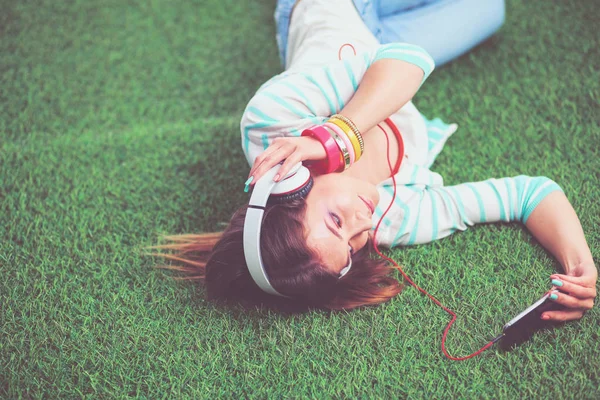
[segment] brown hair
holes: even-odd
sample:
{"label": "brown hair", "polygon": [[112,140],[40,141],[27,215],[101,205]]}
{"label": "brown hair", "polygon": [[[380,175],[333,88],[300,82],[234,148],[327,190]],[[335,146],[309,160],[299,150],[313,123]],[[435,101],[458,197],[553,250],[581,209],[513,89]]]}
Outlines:
{"label": "brown hair", "polygon": [[254,282],[247,268],[243,252],[243,227],[247,206],[243,206],[235,212],[225,232],[170,236],[166,237],[170,244],[154,247],[174,252],[157,254],[180,264],[161,267],[182,272],[185,279],[194,279],[204,281],[208,299],[239,303],[249,306],[264,305],[284,310],[303,311],[311,308],[338,309],[350,309],[361,306],[378,304],[389,300],[402,291],[402,285],[389,274],[394,270],[381,257],[374,260],[371,241],[352,256],[352,269],[342,278],[321,265],[316,254],[307,245],[303,223],[306,207],[304,199],[267,207],[263,219],[261,234],[261,251],[269,281],[276,290],[290,299],[264,293]]}

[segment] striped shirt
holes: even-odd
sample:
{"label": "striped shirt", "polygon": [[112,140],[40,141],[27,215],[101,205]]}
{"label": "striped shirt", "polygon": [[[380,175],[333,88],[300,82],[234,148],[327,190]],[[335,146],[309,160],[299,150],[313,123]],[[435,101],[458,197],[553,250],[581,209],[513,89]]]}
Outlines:
{"label": "striped shirt", "polygon": [[[427,120],[410,101],[390,117],[402,134],[405,150],[405,157],[395,178],[397,191],[396,198],[392,199],[393,183],[390,177],[378,185],[380,200],[373,215],[373,228],[377,225],[387,207],[392,204],[377,233],[378,244],[387,247],[425,243],[447,236],[457,230],[463,230],[477,223],[519,221],[525,223],[531,213],[544,197],[561,188],[548,178],[522,176],[445,186],[440,175],[429,169],[447,140],[457,129],[457,124],[447,124],[439,119]],[[401,43],[393,43],[320,67],[288,70],[272,78],[260,87],[245,109],[241,122],[242,147],[249,164],[253,165],[254,159],[269,146],[273,139],[280,136],[299,136],[303,130],[316,124],[322,124],[332,115],[339,112],[355,93],[367,69],[380,59],[395,59],[412,63],[424,71],[423,82],[435,68],[432,58],[419,46]]]}

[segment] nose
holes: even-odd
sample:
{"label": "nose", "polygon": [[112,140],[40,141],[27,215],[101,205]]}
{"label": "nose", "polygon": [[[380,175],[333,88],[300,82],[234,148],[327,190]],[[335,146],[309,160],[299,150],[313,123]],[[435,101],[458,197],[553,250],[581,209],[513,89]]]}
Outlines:
{"label": "nose", "polygon": [[358,202],[348,202],[341,207],[346,218],[349,234],[353,237],[371,229],[372,227],[372,216],[369,209],[365,205],[362,200],[358,199]]}

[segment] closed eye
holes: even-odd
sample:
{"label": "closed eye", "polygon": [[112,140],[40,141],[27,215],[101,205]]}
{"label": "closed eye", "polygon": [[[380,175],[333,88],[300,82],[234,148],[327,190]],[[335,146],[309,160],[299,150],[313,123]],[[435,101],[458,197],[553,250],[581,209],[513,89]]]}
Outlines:
{"label": "closed eye", "polygon": [[330,212],[330,215],[332,219],[338,228],[340,228],[342,227],[342,223],[341,219],[338,214],[334,213],[335,212]]}
{"label": "closed eye", "polygon": [[[341,219],[338,214],[337,214],[334,212],[330,212],[330,215],[337,227],[341,229],[342,225],[342,223]],[[348,244],[349,251],[351,257],[354,253],[354,250],[350,244]]]}

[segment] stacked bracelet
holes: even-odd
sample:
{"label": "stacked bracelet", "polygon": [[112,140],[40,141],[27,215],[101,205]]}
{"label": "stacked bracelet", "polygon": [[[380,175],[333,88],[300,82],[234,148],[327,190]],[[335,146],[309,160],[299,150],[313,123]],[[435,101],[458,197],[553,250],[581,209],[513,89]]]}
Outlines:
{"label": "stacked bracelet", "polygon": [[364,151],[364,144],[362,136],[356,126],[351,120],[344,116],[339,114],[334,114],[323,126],[314,126],[303,131],[301,136],[307,136],[315,138],[321,143],[325,150],[326,154],[326,159],[317,161],[309,162],[308,165],[313,171],[319,174],[323,174],[342,171],[348,168],[355,162],[359,160]]}
{"label": "stacked bracelet", "polygon": [[356,136],[352,130],[344,123],[340,120],[336,119],[330,119],[328,122],[336,126],[344,132],[344,134],[350,142],[355,153],[356,159],[357,161],[362,155],[362,153],[359,142]]}
{"label": "stacked bracelet", "polygon": [[338,147],[341,152],[343,160],[343,168],[340,170],[344,170],[350,167],[353,162],[353,152],[351,146],[349,147],[342,137],[345,135],[340,135],[334,130],[326,124],[322,126],[328,130],[331,136],[335,141],[337,143]]}
{"label": "stacked bracelet", "polygon": [[311,163],[310,166],[316,173],[323,174],[334,172],[343,168],[345,164],[346,164],[341,150],[338,143],[327,129],[321,126],[313,126],[313,127],[306,129],[302,132],[302,136],[308,136],[317,139],[323,146],[326,152],[327,159]]}
{"label": "stacked bracelet", "polygon": [[348,118],[340,114],[336,114],[331,117],[331,118],[338,119],[346,123],[357,137],[360,144],[361,151],[364,151],[364,142],[362,136],[360,132],[354,123]]}
{"label": "stacked bracelet", "polygon": [[356,126],[351,120],[344,116],[340,114],[335,114],[330,118],[329,122],[333,123],[340,127],[346,134],[352,143],[355,150],[356,156],[356,162],[361,157],[364,150],[364,142],[362,136],[360,132]]}
{"label": "stacked bracelet", "polygon": [[326,122],[323,126],[331,131],[335,134],[343,141],[347,150],[349,154],[349,161],[351,166],[356,160],[356,154],[353,146],[350,140],[341,128],[335,124],[330,122]]}

